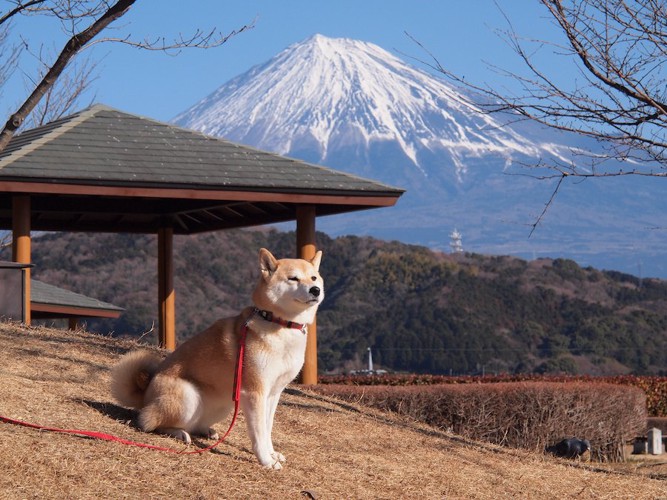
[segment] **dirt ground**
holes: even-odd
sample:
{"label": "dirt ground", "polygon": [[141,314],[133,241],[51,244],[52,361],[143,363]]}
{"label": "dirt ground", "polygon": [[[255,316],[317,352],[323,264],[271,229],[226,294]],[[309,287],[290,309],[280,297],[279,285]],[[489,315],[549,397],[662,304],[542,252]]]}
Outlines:
{"label": "dirt ground", "polygon": [[[0,422],[0,499],[53,498],[261,498],[376,499],[419,498],[485,499],[498,498],[562,498],[645,499],[667,498],[667,465],[659,460],[629,461],[623,464],[590,464],[561,460],[534,453],[506,449],[461,438],[418,423],[321,396],[295,385],[284,395],[276,416],[274,443],[289,459],[281,472],[262,469],[251,452],[242,417],[227,440],[212,451],[197,455],[178,455],[71,435],[48,432]],[[98,431],[145,443],[181,449],[183,445],[173,439],[138,431],[133,423],[135,414],[115,404],[109,392],[109,368],[127,351],[137,347],[132,343],[90,334],[0,323],[0,416],[53,427]],[[201,439],[194,446],[205,446],[211,442]],[[224,432],[229,422],[222,422],[217,429]]]}

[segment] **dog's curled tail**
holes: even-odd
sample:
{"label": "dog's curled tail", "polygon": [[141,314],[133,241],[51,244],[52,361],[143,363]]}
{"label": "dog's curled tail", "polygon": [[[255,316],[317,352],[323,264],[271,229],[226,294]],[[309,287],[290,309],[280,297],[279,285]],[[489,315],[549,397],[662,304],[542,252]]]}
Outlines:
{"label": "dog's curled tail", "polygon": [[161,360],[157,355],[148,351],[134,351],[123,356],[118,363],[112,368],[111,375],[111,389],[113,397],[122,405],[130,408],[139,409],[144,406],[144,396],[147,388]]}

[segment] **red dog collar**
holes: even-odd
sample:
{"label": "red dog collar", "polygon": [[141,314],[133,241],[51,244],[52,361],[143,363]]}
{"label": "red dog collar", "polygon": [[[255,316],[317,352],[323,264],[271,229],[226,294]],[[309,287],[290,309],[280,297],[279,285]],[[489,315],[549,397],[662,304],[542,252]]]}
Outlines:
{"label": "red dog collar", "polygon": [[259,309],[255,307],[253,313],[261,316],[264,320],[292,329],[300,330],[302,333],[306,334],[307,329],[307,325],[291,321],[288,321],[278,317],[274,316],[272,312]]}

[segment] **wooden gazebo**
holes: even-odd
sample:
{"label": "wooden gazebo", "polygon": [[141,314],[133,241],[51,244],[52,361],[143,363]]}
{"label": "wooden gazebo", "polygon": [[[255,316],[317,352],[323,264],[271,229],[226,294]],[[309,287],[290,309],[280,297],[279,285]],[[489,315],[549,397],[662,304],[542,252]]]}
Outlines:
{"label": "wooden gazebo", "polygon": [[[172,245],[173,234],[187,234],[296,220],[297,257],[309,259],[315,255],[315,218],[320,216],[395,205],[403,190],[337,171],[261,151],[164,123],[115,110],[103,105],[94,106],[14,137],[6,149],[0,153],[0,228],[13,231],[13,262],[31,263],[31,231],[156,233],[158,237],[159,344],[169,349],[175,349],[175,298],[173,286]],[[302,380],[307,384],[317,381],[316,329],[314,324],[310,332]]]}

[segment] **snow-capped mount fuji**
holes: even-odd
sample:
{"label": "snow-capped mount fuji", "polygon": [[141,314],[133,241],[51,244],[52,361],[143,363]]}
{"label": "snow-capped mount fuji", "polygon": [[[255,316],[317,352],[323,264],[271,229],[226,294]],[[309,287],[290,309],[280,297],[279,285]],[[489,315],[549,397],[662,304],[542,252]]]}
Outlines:
{"label": "snow-capped mount fuji", "polygon": [[[461,92],[448,83],[410,65],[380,47],[367,42],[316,35],[281,52],[272,59],[232,79],[173,120],[176,124],[276,153],[354,173],[408,189],[397,207],[323,219],[318,227],[332,234],[367,234],[448,249],[452,230],[458,229],[462,235],[464,250],[486,253],[573,258],[584,264],[636,273],[642,264],[644,274],[667,276],[667,270],[654,260],[665,248],[661,231],[646,232],[646,227],[660,227],[667,205],[656,183],[641,179],[586,182],[563,187],[540,227],[529,240],[530,229],[552,193],[553,184],[526,176],[506,175],[518,164],[533,164],[542,159],[571,159],[573,146],[582,147],[580,140],[547,133],[537,127],[523,126],[520,130],[473,107]],[[634,204],[632,212],[623,208]]]}
{"label": "snow-capped mount fuji", "polygon": [[447,152],[460,178],[466,172],[466,157],[496,154],[509,160],[519,154],[534,156],[557,152],[559,146],[552,144],[536,144],[502,125],[490,116],[478,112],[448,85],[410,66],[377,45],[350,39],[334,39],[316,35],[301,43],[290,46],[267,63],[233,79],[205,99],[175,118],[175,122],[211,135],[223,137],[288,156],[302,156],[305,152],[311,161],[327,165],[344,150],[365,151],[376,145],[391,143],[397,145],[404,158],[425,175],[429,174],[423,157],[426,152]]}

